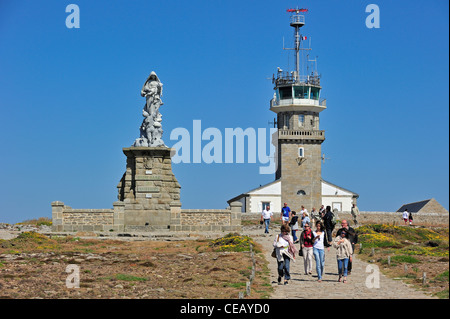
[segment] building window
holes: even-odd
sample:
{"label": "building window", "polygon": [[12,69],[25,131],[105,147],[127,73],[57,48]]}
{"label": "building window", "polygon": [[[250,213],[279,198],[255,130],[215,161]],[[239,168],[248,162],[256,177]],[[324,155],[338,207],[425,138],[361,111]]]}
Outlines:
{"label": "building window", "polygon": [[287,129],[289,129],[289,115],[285,114],[284,117],[284,127]]}
{"label": "building window", "polygon": [[270,202],[262,202],[262,209],[265,210],[266,210],[267,206],[270,206]]}
{"label": "building window", "polygon": [[299,127],[303,127],[304,125],[305,120],[305,116],[303,115],[298,115],[298,125]]}
{"label": "building window", "polygon": [[306,193],[304,190],[299,190],[297,193],[297,195],[303,196],[307,194]]}
{"label": "building window", "polygon": [[299,147],[298,150],[298,157],[305,157],[304,150],[304,148],[303,147]]}
{"label": "building window", "polygon": [[335,209],[339,212],[343,211],[342,210],[342,202],[332,202],[332,211],[336,210]]}

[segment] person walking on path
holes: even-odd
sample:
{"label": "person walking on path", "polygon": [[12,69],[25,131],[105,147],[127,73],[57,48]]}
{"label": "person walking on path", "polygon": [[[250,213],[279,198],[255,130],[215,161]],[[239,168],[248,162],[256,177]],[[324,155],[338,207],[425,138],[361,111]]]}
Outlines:
{"label": "person walking on path", "polygon": [[290,230],[289,225],[281,225],[281,233],[277,235],[274,241],[273,246],[275,248],[278,268],[278,283],[280,286],[283,275],[285,280],[284,283],[286,286],[291,278],[290,273],[290,263],[292,259],[295,263],[295,259],[296,249],[294,245],[292,236],[289,234]]}
{"label": "person walking on path", "polygon": [[351,210],[351,214],[353,218],[354,225],[356,226],[358,223],[358,221],[357,221],[359,217],[360,213],[360,212],[357,206],[353,202]]}
{"label": "person walking on path", "polygon": [[272,219],[273,213],[271,210],[269,205],[267,205],[265,209],[262,212],[261,217],[261,221],[263,221],[265,225],[265,231],[264,233],[268,234],[269,232],[269,227],[271,219]]}
{"label": "person walking on path", "polygon": [[352,257],[353,253],[351,244],[347,237],[347,233],[344,229],[339,236],[337,236],[333,242],[333,247],[336,248],[338,266],[338,270],[339,276],[338,282],[340,282],[343,275],[343,283],[347,283],[348,267],[348,261],[352,261]]}
{"label": "person walking on path", "polygon": [[405,209],[405,211],[403,213],[403,219],[406,226],[407,224],[408,219],[409,217],[409,213],[407,209]]}
{"label": "person walking on path", "polygon": [[311,222],[310,226],[313,227],[314,227],[315,224],[319,219],[320,221],[319,216],[319,212],[317,211],[316,210],[314,206],[311,211]]}
{"label": "person walking on path", "polygon": [[304,263],[305,275],[312,274],[313,258],[313,247],[314,243],[313,240],[314,236],[309,223],[304,224],[304,229],[300,236],[300,249],[302,249],[302,253],[304,261]]}
{"label": "person walking on path", "polygon": [[281,219],[283,224],[288,225],[291,215],[291,210],[287,205],[287,203],[284,203],[284,205],[281,210],[280,219]]}
{"label": "person walking on path", "polygon": [[408,215],[409,222],[409,224],[411,227],[413,220],[412,212],[409,212],[409,217]]}
{"label": "person walking on path", "polygon": [[323,225],[321,222],[317,222],[316,225],[316,231],[312,233],[314,237],[313,240],[313,253],[316,263],[316,269],[318,277],[318,282],[322,282],[322,277],[324,270],[325,254],[324,250],[324,246],[325,230]]}
{"label": "person walking on path", "polygon": [[332,243],[332,232],[335,226],[333,223],[334,221],[333,216],[334,216],[331,210],[331,206],[327,206],[325,212],[325,214],[323,218],[323,224],[325,227],[326,236],[325,247],[330,247]]}
{"label": "person walking on path", "polygon": [[[358,240],[358,236],[356,232],[353,228],[349,226],[347,220],[342,220],[341,224],[341,228],[337,231],[336,236],[340,236],[343,231],[347,232],[347,237],[351,244],[352,248],[352,254],[354,253],[355,249],[355,245],[357,244]],[[348,275],[350,275],[352,270],[352,262],[353,261],[349,260],[348,265]]]}
{"label": "person walking on path", "polygon": [[291,220],[289,224],[289,225],[291,228],[292,235],[294,243],[296,243],[298,242],[298,238],[297,238],[296,234],[299,228],[298,225],[298,216],[296,216],[296,212],[294,211],[293,210],[291,214],[292,216]]}
{"label": "person walking on path", "polygon": [[302,226],[303,230],[306,223],[310,224],[310,220],[308,212],[305,210],[302,215]]}

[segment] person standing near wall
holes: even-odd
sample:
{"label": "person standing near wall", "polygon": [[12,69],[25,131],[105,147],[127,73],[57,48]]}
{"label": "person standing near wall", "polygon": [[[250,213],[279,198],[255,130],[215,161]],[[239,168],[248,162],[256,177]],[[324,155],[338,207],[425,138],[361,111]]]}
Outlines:
{"label": "person standing near wall", "polygon": [[409,217],[408,215],[409,220],[409,224],[411,227],[413,220],[412,212],[409,212]]}
{"label": "person standing near wall", "polygon": [[269,232],[269,227],[271,219],[272,219],[273,213],[271,210],[269,205],[267,205],[265,209],[262,212],[261,217],[261,221],[263,221],[265,225],[265,231],[264,233],[268,234]]}
{"label": "person standing near wall", "polygon": [[405,211],[403,213],[403,219],[406,226],[407,224],[408,219],[409,217],[409,213],[407,209],[405,209]]}
{"label": "person standing near wall", "polygon": [[357,221],[359,217],[360,213],[358,208],[354,202],[352,205],[351,212],[351,214],[353,218],[354,223],[355,227],[358,223],[358,221]]}

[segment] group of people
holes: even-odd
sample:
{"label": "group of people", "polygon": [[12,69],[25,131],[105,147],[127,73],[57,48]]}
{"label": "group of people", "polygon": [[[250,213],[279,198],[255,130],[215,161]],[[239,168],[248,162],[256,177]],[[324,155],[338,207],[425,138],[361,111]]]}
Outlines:
{"label": "group of people", "polygon": [[[273,244],[274,250],[273,256],[277,258],[278,272],[278,284],[282,284],[282,280],[284,276],[284,284],[288,284],[291,278],[290,271],[290,265],[291,261],[295,261],[297,255],[302,256],[304,263],[304,271],[305,275],[312,275],[313,263],[313,257],[316,264],[317,280],[321,283],[324,271],[325,255],[325,249],[329,250],[332,245],[336,250],[339,277],[337,281],[347,283],[347,276],[351,273],[352,265],[352,258],[354,247],[357,242],[357,235],[354,229],[350,226],[346,220],[341,221],[341,227],[336,233],[336,238],[331,237],[336,224],[336,219],[332,211],[330,206],[324,207],[323,204],[317,213],[314,207],[310,215],[305,207],[302,205],[299,216],[284,203],[280,216],[282,222],[281,229],[281,233],[277,235]],[[269,225],[272,218],[273,214],[268,205],[263,211],[261,217],[261,222],[265,224],[265,233],[269,233]],[[297,238],[297,232],[301,227],[302,231]],[[351,209],[355,221],[357,220]],[[299,244],[298,250],[295,244]]]}

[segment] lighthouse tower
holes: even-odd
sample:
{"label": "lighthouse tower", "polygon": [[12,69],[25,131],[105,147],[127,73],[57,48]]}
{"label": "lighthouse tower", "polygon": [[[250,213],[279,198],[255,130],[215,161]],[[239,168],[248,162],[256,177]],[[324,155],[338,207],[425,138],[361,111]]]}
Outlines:
{"label": "lighthouse tower", "polygon": [[294,29],[294,48],[286,49],[295,51],[295,69],[285,71],[279,68],[277,74],[273,76],[273,81],[275,93],[270,103],[270,110],[277,114],[276,124],[278,129],[278,142],[276,179],[281,179],[281,203],[287,203],[292,210],[299,210],[302,204],[309,212],[313,206],[318,210],[322,203],[321,170],[321,145],[325,139],[324,131],[319,129],[319,113],[326,109],[326,100],[321,98],[320,76],[315,68],[310,68],[310,62],[316,62],[316,59],[311,61],[307,53],[311,48],[304,48],[303,44],[308,42],[307,38],[301,35],[300,30],[305,24],[305,18],[304,14],[308,9],[290,9],[286,11],[291,13],[290,24]]}

